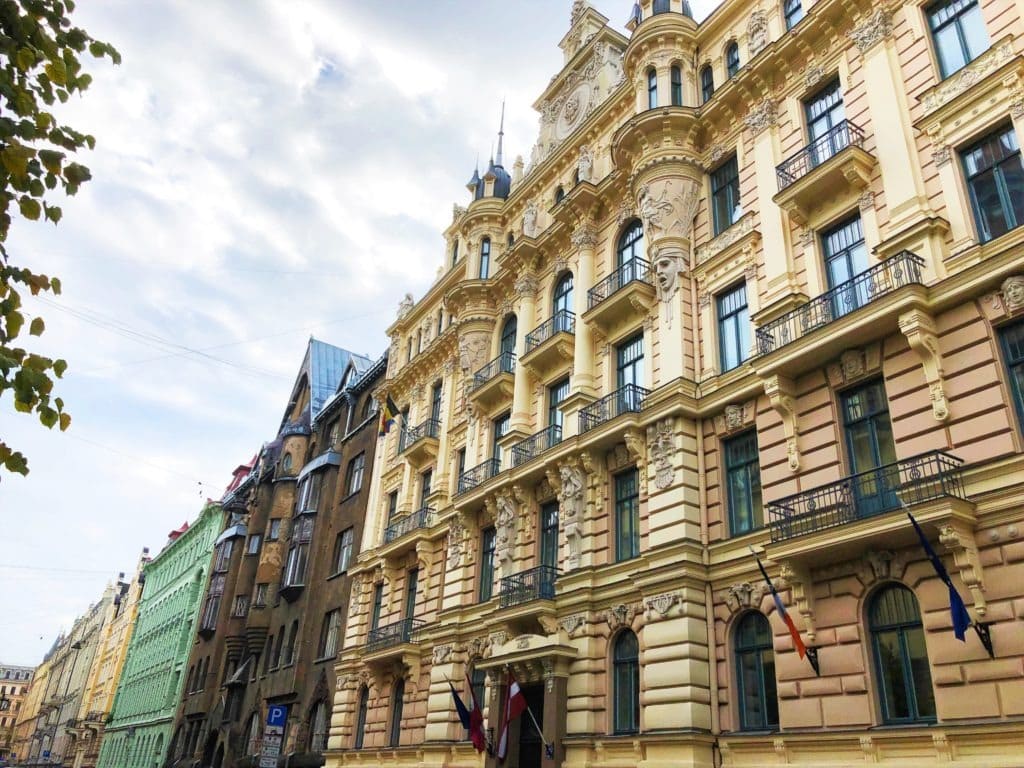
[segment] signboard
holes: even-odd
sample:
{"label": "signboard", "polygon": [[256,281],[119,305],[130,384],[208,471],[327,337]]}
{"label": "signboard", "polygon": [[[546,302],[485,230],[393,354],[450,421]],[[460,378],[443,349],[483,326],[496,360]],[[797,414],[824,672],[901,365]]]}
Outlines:
{"label": "signboard", "polygon": [[283,705],[271,705],[268,709],[266,723],[263,735],[261,754],[258,768],[276,768],[281,751],[284,732],[287,721],[288,707]]}
{"label": "signboard", "polygon": [[282,705],[273,705],[269,707],[266,724],[267,728],[266,732],[271,733],[282,733],[287,719],[287,707]]}

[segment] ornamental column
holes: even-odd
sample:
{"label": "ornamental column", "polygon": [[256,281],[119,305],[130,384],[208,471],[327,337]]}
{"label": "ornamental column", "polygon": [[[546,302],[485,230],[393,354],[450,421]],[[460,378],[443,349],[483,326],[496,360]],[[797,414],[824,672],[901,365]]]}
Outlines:
{"label": "ornamental column", "polygon": [[574,346],[574,363],[571,381],[571,395],[594,399],[597,392],[594,365],[594,345],[591,327],[582,321],[582,316],[587,310],[587,293],[594,286],[595,260],[595,250],[598,238],[598,229],[594,220],[589,217],[581,221],[572,234],[572,243],[578,249],[577,272],[574,281],[574,309],[576,320]]}
{"label": "ornamental column", "polygon": [[[526,355],[526,337],[537,325],[535,301],[539,283],[532,274],[525,274],[516,281],[515,288],[519,298],[517,329],[517,346],[519,362]],[[532,377],[528,368],[517,361],[514,374],[513,405],[509,431],[528,435],[531,431],[531,409],[530,396],[532,385]]]}

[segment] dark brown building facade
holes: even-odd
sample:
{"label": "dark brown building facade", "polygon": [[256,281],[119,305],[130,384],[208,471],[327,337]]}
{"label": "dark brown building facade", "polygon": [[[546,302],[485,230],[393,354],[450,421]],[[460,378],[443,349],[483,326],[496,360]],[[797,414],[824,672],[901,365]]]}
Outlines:
{"label": "dark brown building facade", "polygon": [[258,766],[268,705],[287,705],[288,720],[278,764],[297,768],[323,765],[335,686],[334,661],[341,646],[349,589],[348,567],[354,562],[361,539],[378,430],[378,409],[371,392],[386,372],[387,355],[376,363],[312,339],[275,440],[265,445],[251,463],[240,467],[223,500],[227,526],[218,539],[168,760],[170,766],[220,768]]}

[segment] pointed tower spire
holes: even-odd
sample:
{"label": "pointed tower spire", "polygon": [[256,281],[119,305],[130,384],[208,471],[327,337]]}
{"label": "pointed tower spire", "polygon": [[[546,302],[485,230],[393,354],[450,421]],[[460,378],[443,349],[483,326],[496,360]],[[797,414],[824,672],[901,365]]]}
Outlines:
{"label": "pointed tower spire", "polygon": [[505,101],[503,98],[500,123],[498,138],[497,156],[494,163],[498,166],[503,166],[503,146],[504,128]]}

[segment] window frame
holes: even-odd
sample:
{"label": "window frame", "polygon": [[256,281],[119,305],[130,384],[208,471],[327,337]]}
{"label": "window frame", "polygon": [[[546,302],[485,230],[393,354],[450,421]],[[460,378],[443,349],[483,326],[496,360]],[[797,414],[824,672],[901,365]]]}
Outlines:
{"label": "window frame", "polygon": [[740,180],[737,155],[733,154],[730,158],[726,159],[709,174],[710,188],[710,204],[712,215],[712,233],[715,238],[734,225],[742,216]]}
{"label": "window frame", "polygon": [[[746,281],[744,280],[722,291],[715,296],[716,317],[716,328],[718,335],[718,348],[721,373],[725,373],[740,367],[750,358],[752,341],[750,326],[749,304],[746,291]],[[735,344],[736,360],[735,366],[728,364],[728,353],[727,344]],[[742,292],[742,304],[738,303],[733,307],[728,307],[728,302]],[[730,333],[729,328],[734,325],[734,329]],[[727,339],[731,334],[732,339]]]}
{"label": "window frame", "polygon": [[641,219],[634,219],[623,228],[616,243],[616,268],[620,269],[637,261],[644,258],[644,228]]}
{"label": "window frame", "polygon": [[[901,583],[889,582],[873,593],[868,603],[866,622],[871,645],[872,663],[876,684],[878,705],[885,725],[914,725],[931,724],[937,722],[937,711],[928,716],[920,713],[921,704],[918,700],[918,686],[913,674],[914,663],[910,658],[907,637],[909,632],[919,632],[919,641],[924,650],[924,665],[917,665],[927,676],[927,683],[932,695],[931,704],[935,710],[935,687],[930,674],[930,663],[920,604],[912,589]],[[891,682],[891,677],[882,666],[883,659],[881,649],[880,634],[896,632],[900,655],[903,691],[910,713],[907,717],[893,716],[889,710],[887,684]],[[903,593],[909,597],[917,613],[916,620],[906,620],[882,625],[876,624],[876,610],[883,597],[889,593]]]}
{"label": "window frame", "polygon": [[333,574],[336,575],[346,572],[351,563],[354,546],[354,527],[350,526],[337,534],[335,544],[334,556],[332,562],[334,567]]}
{"label": "window frame", "polygon": [[658,94],[657,71],[653,66],[647,69],[647,98],[648,110],[656,109],[658,106]]}
{"label": "window frame", "polygon": [[[1010,232],[1024,224],[1024,215],[1019,216],[1013,205],[1013,198],[1007,186],[1005,167],[1016,161],[1024,176],[1024,156],[1021,152],[1019,141],[1013,123],[1003,123],[958,152],[979,243],[987,243]],[[1007,229],[997,233],[990,231],[981,207],[976,186],[981,178],[991,175],[1000,206],[1000,212]],[[1002,149],[1003,139],[1008,136],[1012,138],[1014,149],[1000,159],[973,173],[969,171],[967,155],[976,152],[985,155],[986,145]]]}
{"label": "window frame", "polygon": [[[611,645],[612,721],[612,733],[616,735],[635,734],[641,731],[641,688],[639,650],[639,639],[631,629],[625,629],[618,633]],[[622,691],[621,687],[627,676],[630,687],[629,691]],[[622,647],[631,640],[634,647],[626,649]],[[628,712],[625,705],[627,696],[629,700]]]}
{"label": "window frame", "polygon": [[714,74],[711,64],[705,64],[701,69],[699,75],[701,90],[701,104],[706,104],[713,96],[715,91]]}
{"label": "window frame", "polygon": [[[757,432],[755,427],[722,441],[723,475],[726,492],[730,536],[743,535],[764,528],[763,501],[760,474]],[[733,474],[741,473],[745,478],[744,489],[751,518],[749,527],[743,527],[738,519],[737,499],[733,498]],[[733,462],[732,455],[734,450],[745,443],[752,443],[753,451],[740,461]]]}
{"label": "window frame", "polygon": [[356,724],[353,742],[353,748],[359,750],[364,749],[364,741],[368,712],[369,690],[365,684],[361,686],[358,697]]}
{"label": "window frame", "polygon": [[389,709],[389,747],[394,748],[400,746],[402,730],[401,725],[404,713],[405,679],[401,677],[395,684],[392,691],[392,700]]}
{"label": "window frame", "polygon": [[480,252],[480,262],[478,275],[481,280],[489,279],[491,248],[491,239],[485,236],[481,241]]}
{"label": "window frame", "polygon": [[366,457],[365,452],[361,452],[350,460],[346,472],[346,496],[351,496],[362,490],[365,468]]}
{"label": "window frame", "polygon": [[492,599],[494,595],[494,558],[496,547],[496,529],[492,525],[481,530],[481,551],[478,593],[478,602],[486,602]]}
{"label": "window frame", "polygon": [[[736,678],[737,708],[739,731],[777,731],[779,727],[779,704],[772,629],[768,618],[757,610],[748,611],[738,618],[733,635],[733,670]],[[752,659],[758,686],[757,697],[761,712],[760,720],[754,722],[746,706],[747,695],[744,671],[746,667],[744,661],[748,659]],[[745,625],[758,622],[757,630],[764,633],[765,637],[755,637],[749,644],[743,645]],[[767,672],[765,662],[766,653],[771,655],[771,666],[770,677]]]}
{"label": "window frame", "polygon": [[[980,4],[977,0],[970,0],[945,20],[936,25],[936,16],[947,7],[959,4],[963,0],[937,0],[923,7],[924,15],[938,68],[939,80],[946,80],[961,71],[991,48],[991,41]],[[983,50],[972,56],[962,21],[972,10],[976,10],[987,45]],[[964,63],[947,71],[947,66],[937,34],[951,26],[954,28],[958,51]]]}
{"label": "window frame", "polygon": [[318,647],[317,659],[328,659],[336,657],[340,646],[341,608],[335,608],[325,613],[322,625]]}
{"label": "window frame", "polygon": [[727,79],[732,79],[737,75],[741,67],[739,48],[737,41],[733,40],[727,46],[725,55],[726,63],[726,71]]}
{"label": "window frame", "polygon": [[[634,466],[617,473],[613,476],[615,537],[615,562],[624,562],[639,557],[641,548],[640,523],[640,479],[638,469]],[[629,525],[625,525],[627,514]]]}
{"label": "window frame", "polygon": [[679,64],[673,64],[670,68],[670,102],[672,106],[683,106],[683,87],[682,70]]}
{"label": "window frame", "polygon": [[[1014,410],[1018,419],[1018,430],[1024,430],[1024,320],[998,327],[999,344],[1006,372],[1009,379],[1009,389],[1014,402]],[[1014,374],[1014,368],[1019,368],[1022,373],[1020,382]],[[1020,335],[1020,345],[1016,344],[1010,337],[1015,334]],[[1020,354],[1015,353],[1010,344],[1020,347]]]}
{"label": "window frame", "polygon": [[787,32],[791,30],[801,22],[805,15],[801,0],[783,0],[783,16]]}
{"label": "window frame", "polygon": [[248,536],[246,548],[246,555],[249,556],[258,555],[262,545],[262,534],[254,533]]}

